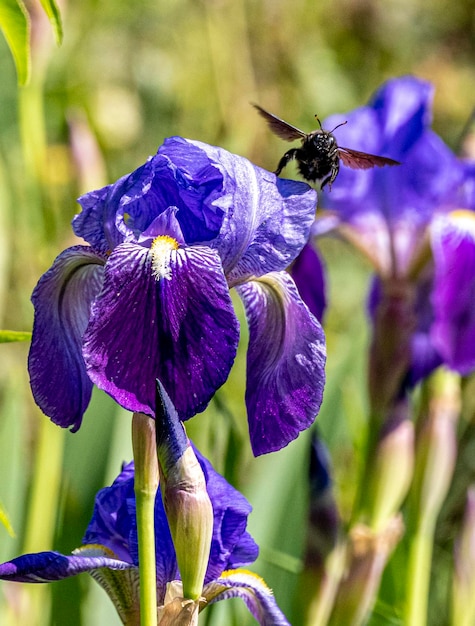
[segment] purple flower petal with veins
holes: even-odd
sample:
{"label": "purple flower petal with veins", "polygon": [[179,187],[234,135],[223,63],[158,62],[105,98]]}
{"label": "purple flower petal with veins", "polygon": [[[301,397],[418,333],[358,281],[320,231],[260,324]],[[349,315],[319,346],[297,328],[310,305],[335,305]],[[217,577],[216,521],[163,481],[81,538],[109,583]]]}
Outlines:
{"label": "purple flower petal with veins", "polygon": [[285,272],[269,274],[261,279],[249,282],[237,288],[245,306],[250,329],[250,335],[247,359],[247,383],[246,396],[251,442],[255,456],[279,449],[297,437],[300,432],[312,424],[319,410],[323,395],[323,381],[318,385],[319,372],[324,370],[326,356],[323,329],[301,299],[291,277]]}
{"label": "purple flower petal with veins", "polygon": [[[154,414],[155,379],[159,377],[183,420],[202,410],[227,378],[235,356],[239,337],[238,321],[231,305],[229,288],[286,269],[307,242],[315,212],[316,194],[307,184],[280,179],[241,157],[202,143],[172,136],[144,165],[115,183],[80,197],[82,212],[73,219],[74,232],[92,246],[68,249],[41,279],[34,293],[35,325],[30,356],[30,373],[34,397],[41,408],[58,424],[78,428],[89,400],[93,381],[128,410]],[[266,416],[266,428],[280,429],[280,436],[267,448],[263,440],[254,448],[262,453],[286,444],[314,418],[320,404],[324,377],[320,325],[305,319],[307,338],[312,346],[316,341],[321,349],[306,356],[305,392],[302,396],[302,347],[295,332],[288,335],[280,331],[283,352],[288,355],[285,367],[276,361],[276,375],[266,377],[270,387],[261,389],[268,399],[277,388],[281,399],[272,409],[275,425]],[[275,350],[274,328],[261,326],[256,343],[251,332],[250,355],[263,350],[267,340]],[[304,306],[296,300],[283,316],[290,328],[294,328]],[[305,395],[308,401],[308,411],[292,410],[292,401]],[[248,392],[251,430],[256,431],[253,421],[260,418]],[[72,260],[81,268],[77,271],[69,271]]]}

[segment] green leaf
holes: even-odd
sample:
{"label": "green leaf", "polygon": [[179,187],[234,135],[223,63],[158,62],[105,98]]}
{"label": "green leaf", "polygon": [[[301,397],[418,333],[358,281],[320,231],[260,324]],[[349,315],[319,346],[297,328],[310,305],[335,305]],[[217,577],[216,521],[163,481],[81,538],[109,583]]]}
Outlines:
{"label": "green leaf", "polygon": [[9,46],[15,62],[19,84],[24,85],[28,82],[30,73],[30,43],[29,39],[30,31],[30,20],[22,0],[0,0],[0,25]]}
{"label": "green leaf", "polygon": [[4,330],[0,330],[0,343],[5,343],[16,342],[27,341],[31,340],[32,333],[28,331],[20,331]]}
{"label": "green leaf", "polygon": [[0,506],[0,523],[4,526],[8,533],[12,538],[15,537],[15,533],[9,519],[7,514],[1,505]]}
{"label": "green leaf", "polygon": [[61,15],[55,0],[40,0],[44,10],[46,13],[53,28],[55,39],[58,46],[62,43],[63,35],[63,31],[62,24]]}

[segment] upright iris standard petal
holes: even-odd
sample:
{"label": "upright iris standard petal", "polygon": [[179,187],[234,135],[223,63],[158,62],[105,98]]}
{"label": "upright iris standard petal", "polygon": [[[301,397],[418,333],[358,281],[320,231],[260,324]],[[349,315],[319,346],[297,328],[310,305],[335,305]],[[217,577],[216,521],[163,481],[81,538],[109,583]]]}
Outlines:
{"label": "upright iris standard petal", "polygon": [[[430,128],[433,88],[428,82],[409,76],[385,82],[368,106],[360,108],[346,116],[348,123],[336,132],[338,145],[392,157],[401,162],[401,166],[389,168],[385,167],[362,171],[341,168],[337,183],[325,199],[325,206],[335,211],[330,217],[322,216],[317,233],[323,233],[334,227],[366,254],[382,276],[400,275],[406,272],[411,259],[421,242],[423,232],[436,210],[441,210],[458,188],[463,178],[463,168],[452,152]],[[342,117],[333,117],[325,123],[329,125],[342,121]]]}
{"label": "upright iris standard petal", "polygon": [[[166,140],[158,153],[162,155],[168,155],[176,165],[184,171],[186,176],[200,177],[210,161],[222,177],[223,183],[222,193],[214,198],[212,206],[221,209],[222,225],[218,237],[209,244],[218,251],[226,274],[231,285],[236,281],[245,279],[253,275],[259,276],[270,271],[285,269],[296,256],[308,237],[316,206],[316,192],[304,183],[277,178],[272,174],[254,165],[246,159],[230,153],[226,150],[196,141],[189,141],[176,136]],[[200,241],[197,233],[193,233],[194,241]]]}
{"label": "upright iris standard petal", "polygon": [[281,271],[288,267],[298,254],[308,239],[316,211],[316,192],[306,184],[286,179],[276,179],[264,170],[258,170],[259,194],[259,204],[252,208],[254,212],[247,216],[250,221],[247,225],[248,232],[237,232],[237,249],[241,251],[240,259],[233,259],[231,271],[227,271],[228,280],[231,286],[236,282],[249,279],[255,276],[261,276],[272,271]]}
{"label": "upright iris standard petal", "polygon": [[280,449],[298,436],[300,432],[312,424],[322,401],[325,376],[324,370],[326,357],[324,334],[320,324],[302,301],[290,276],[285,272],[269,274],[261,279],[249,282],[236,288],[244,302],[250,330],[247,364],[247,379],[246,400],[252,448],[256,455]]}
{"label": "upright iris standard petal", "polygon": [[35,400],[45,414],[51,418],[53,422],[63,427],[71,426],[73,431],[77,430],[81,423],[83,414],[90,400],[93,385],[87,375],[81,352],[82,338],[88,322],[91,302],[100,290],[102,282],[104,260],[91,249],[83,246],[76,246],[66,250],[58,256],[53,265],[41,278],[32,295],[35,312],[33,334],[28,363],[31,387]]}
{"label": "upright iris standard petal", "polygon": [[430,108],[434,90],[431,84],[412,76],[404,76],[387,81],[382,89],[378,91],[370,102],[370,107],[377,113],[383,136],[388,146],[392,146],[398,153],[404,153],[424,131],[426,127],[430,125],[432,117]]}
{"label": "upright iris standard petal", "polygon": [[179,248],[166,251],[158,258],[150,250],[135,244],[120,244],[110,256],[105,271],[103,290],[93,305],[89,324],[84,337],[84,355],[89,375],[93,381],[127,409],[153,415],[155,404],[155,379],[160,379],[179,412],[181,419],[185,419],[204,409],[214,393],[225,381],[235,357],[238,340],[238,322],[233,310],[226,281],[216,252],[204,247]]}
{"label": "upright iris standard petal", "polygon": [[462,374],[467,374],[475,369],[475,213],[471,211],[457,211],[435,221],[432,227],[432,245],[435,267],[433,302],[435,318],[431,333],[432,339],[447,365]]}
{"label": "upright iris standard petal", "polygon": [[[113,248],[121,242],[137,240],[138,236],[163,212],[171,206],[177,207],[180,226],[186,241],[207,241],[215,238],[220,230],[223,218],[223,209],[213,203],[225,192],[223,188],[223,177],[215,164],[208,159],[205,152],[182,138],[173,138],[166,141],[157,154],[135,171],[101,190],[90,192],[79,199],[84,211],[75,218],[73,223],[76,234],[83,237],[96,248]],[[177,151],[167,149],[168,142],[179,147]]]}

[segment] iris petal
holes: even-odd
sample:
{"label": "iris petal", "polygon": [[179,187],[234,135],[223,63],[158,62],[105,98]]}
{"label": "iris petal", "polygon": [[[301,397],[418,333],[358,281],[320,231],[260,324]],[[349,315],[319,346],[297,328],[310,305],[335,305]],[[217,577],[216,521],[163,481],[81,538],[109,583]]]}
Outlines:
{"label": "iris petal", "polygon": [[[219,233],[215,239],[207,238],[220,255],[224,269],[230,283],[255,275],[259,276],[273,270],[281,270],[288,266],[308,238],[309,230],[313,221],[316,205],[316,192],[305,183],[277,178],[271,173],[256,166],[246,159],[233,154],[223,149],[195,141],[186,140],[179,137],[166,139],[158,154],[166,154],[192,179],[203,180],[200,190],[206,189],[208,199],[206,209],[200,208],[202,214],[210,224],[213,213],[210,208],[218,211],[221,220]],[[214,189],[213,194],[208,191],[210,162],[215,173],[219,172],[222,179],[222,186],[218,195]],[[196,231],[192,236],[195,242],[204,240]],[[192,213],[197,213],[196,201],[190,205]],[[187,240],[191,241],[189,234]]]}
{"label": "iris petal", "polygon": [[203,594],[209,604],[230,598],[241,597],[254,617],[261,626],[291,626],[279,608],[271,591],[260,577],[246,570],[232,570],[226,572],[219,578],[204,587]]}
{"label": "iris petal", "polygon": [[[212,541],[209,562],[205,580],[207,582],[221,575],[225,569],[250,564],[256,560],[258,553],[258,547],[246,529],[248,516],[252,509],[247,500],[220,475],[216,472],[210,462],[194,447],[195,453],[205,476],[208,493],[212,503],[214,520]],[[84,544],[102,544],[124,561],[138,564],[138,554],[133,462],[125,465],[121,473],[111,486],[101,489],[96,497],[93,515],[83,539]],[[155,522],[157,585],[162,598],[165,592],[166,584],[178,576],[175,552],[160,494],[155,501]]]}
{"label": "iris petal", "polygon": [[303,300],[313,315],[321,322],[326,306],[325,279],[323,262],[317,252],[310,244],[306,244],[293,264],[291,268],[291,275]]}
{"label": "iris petal", "polygon": [[227,215],[219,239],[216,243],[230,284],[248,279],[253,276],[261,276],[271,271],[279,271],[285,269],[295,258],[307,240],[315,215],[317,197],[315,191],[305,183],[277,178],[272,174],[247,162],[234,172],[238,182],[239,195],[234,199],[234,219],[231,214]]}
{"label": "iris petal", "polygon": [[83,414],[89,403],[92,390],[92,384],[87,375],[81,351],[83,334],[88,322],[91,302],[101,289],[104,261],[90,247],[76,246],[66,250],[59,255],[50,269],[40,279],[32,295],[35,313],[32,342],[29,354],[28,366],[30,375],[30,383],[35,400],[45,414],[49,416],[53,422],[63,427],[72,426],[73,431],[77,430],[81,423]]}
{"label": "iris petal", "polygon": [[0,565],[0,579],[18,582],[41,583],[56,581],[99,568],[105,567],[117,570],[128,569],[134,566],[120,560],[102,555],[94,556],[81,556],[77,555],[65,556],[57,552],[50,551],[23,555]]}
{"label": "iris petal", "polygon": [[433,301],[435,318],[431,333],[433,342],[449,367],[464,375],[472,371],[475,367],[475,213],[467,211],[460,211],[445,217],[440,217],[432,226],[432,246],[434,257],[435,271]]}
{"label": "iris petal", "polygon": [[258,546],[246,529],[248,516],[251,512],[252,508],[244,496],[230,485],[221,475],[216,472],[209,461],[194,449],[205,476],[208,492],[213,505],[214,524],[209,563],[205,580],[206,582],[221,575],[223,570],[249,564],[255,561],[258,555]]}
{"label": "iris petal", "polygon": [[310,426],[319,410],[322,400],[325,377],[324,369],[326,356],[323,329],[301,299],[289,274],[282,272],[269,274],[259,280],[249,282],[237,288],[245,306],[250,330],[250,335],[247,359],[247,383],[246,396],[251,442],[254,454],[258,455],[280,449],[297,437],[300,432]]}
{"label": "iris petal", "polygon": [[155,262],[151,251],[138,245],[125,243],[118,246],[112,253],[105,268],[104,287],[92,308],[90,322],[85,334],[83,351],[89,375],[94,382],[128,410],[154,414],[155,400],[155,379],[159,377],[182,419],[186,419],[205,408],[214,393],[225,381],[235,357],[239,332],[238,322],[233,310],[227,284],[216,252],[204,247],[196,247],[172,249],[159,265]]}

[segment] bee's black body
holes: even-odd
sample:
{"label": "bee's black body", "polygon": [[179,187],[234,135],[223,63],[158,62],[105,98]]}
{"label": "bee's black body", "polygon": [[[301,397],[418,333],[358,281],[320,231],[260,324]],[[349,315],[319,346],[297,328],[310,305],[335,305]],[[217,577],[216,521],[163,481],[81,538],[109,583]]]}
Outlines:
{"label": "bee's black body", "polygon": [[321,130],[317,130],[307,135],[304,140],[301,148],[295,148],[287,151],[281,159],[275,172],[278,176],[290,160],[295,159],[297,162],[299,171],[304,179],[313,182],[324,179],[321,185],[322,190],[327,183],[332,184],[336,177],[339,171],[340,158],[337,144],[334,136],[329,132]]}
{"label": "bee's black body", "polygon": [[320,129],[307,134],[274,115],[266,111],[254,103],[254,106],[266,121],[271,131],[281,138],[287,141],[301,140],[302,144],[301,148],[294,148],[287,151],[280,160],[275,172],[278,176],[291,159],[297,160],[298,168],[303,178],[311,182],[323,179],[321,190],[328,183],[330,189],[339,172],[340,160],[348,167],[355,169],[366,169],[376,166],[381,167],[387,165],[399,165],[400,163],[390,158],[367,153],[343,147],[339,147],[333,134],[321,128],[319,118]]}

